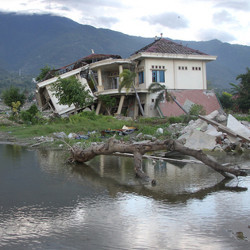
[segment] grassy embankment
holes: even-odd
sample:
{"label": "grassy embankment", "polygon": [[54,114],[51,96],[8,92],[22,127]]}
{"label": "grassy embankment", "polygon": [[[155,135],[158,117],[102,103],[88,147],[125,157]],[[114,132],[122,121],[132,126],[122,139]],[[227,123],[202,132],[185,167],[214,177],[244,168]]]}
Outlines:
{"label": "grassy embankment", "polygon": [[[122,136],[117,135],[117,138],[122,138],[125,140],[129,140],[131,136],[135,136],[139,133],[141,133],[154,136],[160,139],[166,138],[170,136],[169,132],[165,129],[169,126],[169,122],[174,122],[170,119],[152,118],[142,118],[137,121],[129,121],[119,120],[115,118],[110,116],[96,115],[92,112],[84,112],[79,114],[70,116],[69,118],[55,118],[51,120],[43,121],[42,123],[33,125],[24,124],[6,125],[0,125],[0,131],[9,133],[7,134],[18,139],[27,140],[32,138],[37,137],[45,136],[52,137],[54,132],[64,132],[68,135],[70,133],[74,133],[78,134],[85,135],[89,132],[96,131],[96,133],[92,134],[89,139],[84,141],[92,142],[95,141],[101,141],[104,139],[101,135],[101,131],[111,129],[121,129],[125,125],[129,127],[136,127],[138,130],[133,133],[132,135]],[[164,128],[164,134],[157,134],[157,128]],[[66,139],[67,143],[74,144],[77,140],[70,140]],[[180,121],[184,118],[177,118],[176,121]],[[55,144],[62,143],[58,141],[53,143]]]}
{"label": "grassy embankment", "polygon": [[[101,131],[111,129],[121,129],[125,125],[129,127],[136,127],[137,129],[132,135],[122,136],[116,134],[116,138],[125,140],[126,141],[140,133],[153,136],[159,139],[165,139],[171,137],[171,135],[167,130],[170,123],[187,123],[191,118],[187,116],[160,118],[141,118],[136,121],[129,121],[119,120],[111,116],[96,115],[92,112],[83,112],[76,115],[72,115],[68,118],[55,118],[48,120],[41,119],[38,124],[32,125],[21,123],[16,123],[13,125],[5,125],[0,123],[0,132],[5,132],[6,138],[11,137],[18,140],[26,141],[32,143],[36,143],[35,137],[47,136],[48,137],[54,137],[52,133],[59,132],[65,132],[67,136],[70,133],[75,133],[79,135],[86,135],[90,132],[96,131],[96,133],[90,135],[89,140],[72,140],[66,139],[65,141],[71,145],[79,141],[80,141],[86,146],[92,142],[97,142],[105,140],[101,135]],[[249,121],[250,119],[249,115],[243,116],[235,116],[237,119]],[[158,128],[163,128],[164,133],[160,134],[156,133]],[[52,145],[57,145],[62,143],[61,140],[55,140]],[[114,134],[107,135],[106,134],[106,139]]]}

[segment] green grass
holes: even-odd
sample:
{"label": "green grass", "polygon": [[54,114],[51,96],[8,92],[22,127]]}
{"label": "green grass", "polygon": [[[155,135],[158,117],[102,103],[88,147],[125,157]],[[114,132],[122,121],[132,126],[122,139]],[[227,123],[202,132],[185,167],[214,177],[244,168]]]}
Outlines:
{"label": "green grass", "polygon": [[79,114],[72,116],[68,119],[54,119],[54,120],[43,124],[31,125],[21,124],[23,125],[7,126],[3,126],[5,125],[0,126],[0,131],[9,132],[18,138],[29,138],[39,136],[49,136],[56,132],[65,132],[66,134],[73,133],[87,134],[89,130],[90,131],[94,131],[100,132],[107,129],[122,129],[123,125],[130,126],[136,125],[132,122],[127,122],[118,120],[112,117],[106,116],[97,116],[95,115],[89,116]]}
{"label": "green grass", "polygon": [[[167,118],[141,118],[136,121],[127,121],[119,120],[111,116],[96,115],[92,112],[83,112],[76,115],[73,115],[68,118],[54,118],[49,121],[43,122],[43,124],[29,125],[24,124],[20,125],[11,126],[6,126],[0,125],[0,131],[10,132],[14,136],[21,139],[38,137],[43,136],[52,136],[54,132],[64,132],[68,135],[70,133],[82,134],[85,135],[89,132],[96,131],[96,134],[92,134],[90,139],[88,139],[89,142],[96,141],[96,142],[100,141],[101,131],[109,129],[121,129],[125,125],[129,127],[135,127],[138,129],[136,133],[132,134],[141,133],[146,134],[154,136],[158,138],[165,138],[169,136],[169,134],[166,130],[170,123]],[[162,135],[157,134],[157,128],[163,128],[164,132]],[[184,119],[182,118],[176,118],[171,121],[177,122]],[[123,140],[128,140],[130,136],[122,136]],[[118,135],[117,138],[121,138]]]}
{"label": "green grass", "polygon": [[240,121],[246,121],[250,122],[250,115],[234,115],[235,118]]}

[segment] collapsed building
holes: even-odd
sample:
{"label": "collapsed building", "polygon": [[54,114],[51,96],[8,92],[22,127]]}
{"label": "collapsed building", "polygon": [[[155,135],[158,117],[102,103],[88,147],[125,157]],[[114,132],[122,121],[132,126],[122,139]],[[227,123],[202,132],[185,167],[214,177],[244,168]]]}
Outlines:
{"label": "collapsed building", "polygon": [[124,59],[117,55],[107,55],[94,53],[71,64],[56,70],[50,70],[43,80],[37,83],[36,96],[39,107],[43,110],[50,109],[54,112],[60,115],[67,113],[73,112],[75,106],[59,105],[57,100],[50,88],[53,83],[57,81],[59,77],[63,79],[74,75],[82,84],[86,85],[94,99],[93,107],[97,114],[106,112],[101,101],[98,97],[104,95],[115,98],[116,104],[111,112],[114,114],[127,116],[135,118],[141,115],[135,93],[133,89],[128,92],[123,88],[119,93],[120,75],[125,68],[136,73],[135,82],[135,89],[139,96],[144,115],[145,117],[166,116],[174,116],[182,114],[183,110],[179,106],[174,103],[162,101],[156,110],[155,103],[157,97],[157,93],[151,93],[148,89],[152,83],[159,83],[165,86],[172,96],[188,111],[193,104],[197,104],[202,105],[208,114],[215,110],[219,110],[221,107],[213,91],[207,90],[206,63],[212,61],[216,60],[216,56],[208,55],[204,53],[163,38],[159,38],[150,44],[135,52],[128,58]]}

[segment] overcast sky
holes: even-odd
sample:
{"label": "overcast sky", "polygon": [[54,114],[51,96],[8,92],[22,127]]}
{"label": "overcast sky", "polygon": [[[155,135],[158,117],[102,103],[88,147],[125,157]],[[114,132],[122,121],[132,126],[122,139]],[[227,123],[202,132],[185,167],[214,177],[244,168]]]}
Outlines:
{"label": "overcast sky", "polygon": [[218,39],[224,42],[242,44],[250,46],[250,0],[1,0],[0,5],[0,11],[6,12],[31,13],[50,13],[70,18],[82,24],[87,24],[99,28],[107,28],[127,34],[145,37],[152,37],[159,36],[162,32],[164,37],[183,40],[205,41],[213,39]]}

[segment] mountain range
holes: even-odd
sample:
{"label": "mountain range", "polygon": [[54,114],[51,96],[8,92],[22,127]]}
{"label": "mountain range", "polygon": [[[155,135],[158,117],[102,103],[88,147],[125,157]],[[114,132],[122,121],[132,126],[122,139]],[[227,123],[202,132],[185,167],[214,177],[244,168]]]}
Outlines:
{"label": "mountain range", "polygon": [[[0,43],[0,80],[2,74],[10,74],[6,72],[15,72],[17,76],[28,75],[35,77],[40,71],[40,69],[46,65],[56,68],[62,67],[90,54],[92,49],[99,54],[117,54],[125,58],[137,50],[152,42],[155,38],[145,38],[137,36],[132,36],[107,29],[97,28],[87,25],[83,25],[64,17],[48,15],[27,15],[11,13],[0,13],[0,32],[1,36]],[[246,72],[246,67],[250,67],[250,46],[236,45],[222,42],[218,40],[213,40],[204,42],[184,41],[173,40],[191,48],[196,49],[208,54],[217,56],[217,60],[207,64],[207,78],[215,88],[222,89],[228,88],[230,82],[234,82],[237,75]]]}

